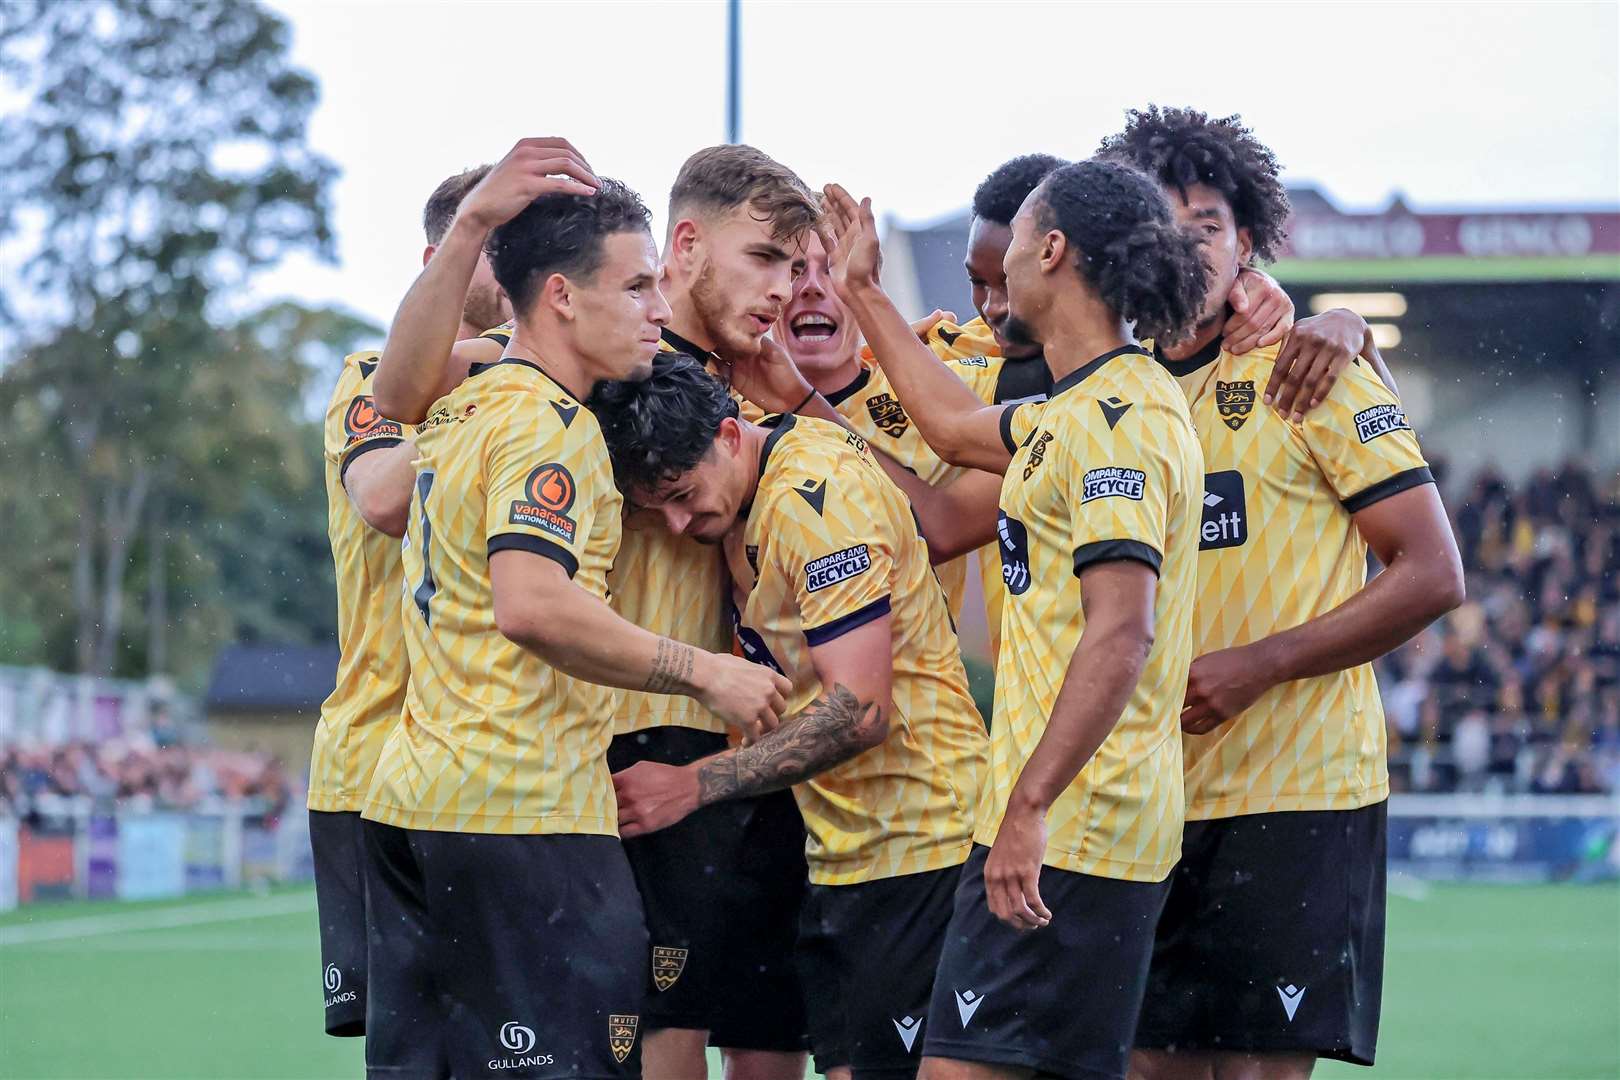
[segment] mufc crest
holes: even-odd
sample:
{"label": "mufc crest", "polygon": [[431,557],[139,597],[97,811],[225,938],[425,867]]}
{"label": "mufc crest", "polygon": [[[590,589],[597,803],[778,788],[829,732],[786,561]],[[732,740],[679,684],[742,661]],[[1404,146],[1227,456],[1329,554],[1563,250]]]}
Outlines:
{"label": "mufc crest", "polygon": [[667,991],[673,987],[683,972],[689,953],[689,949],[658,946],[652,946],[652,977],[657,990],[661,992]]}
{"label": "mufc crest", "polygon": [[1217,380],[1215,396],[1216,405],[1221,419],[1231,430],[1236,431],[1243,426],[1253,409],[1256,397],[1255,380],[1225,382]]}
{"label": "mufc crest", "polygon": [[629,1057],[634,1047],[639,1020],[638,1015],[612,1014],[608,1017],[610,1048],[616,1060],[622,1063]]}
{"label": "mufc crest", "polygon": [[886,392],[872,396],[867,402],[867,407],[873,423],[881,430],[892,438],[898,439],[904,435],[909,426],[909,417],[899,402],[891,395]]}

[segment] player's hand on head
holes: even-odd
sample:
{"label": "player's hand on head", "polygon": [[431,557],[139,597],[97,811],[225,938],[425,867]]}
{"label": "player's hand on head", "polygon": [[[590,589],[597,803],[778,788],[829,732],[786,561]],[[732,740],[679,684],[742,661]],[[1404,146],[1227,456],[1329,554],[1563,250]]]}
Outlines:
{"label": "player's hand on head", "polygon": [[513,148],[466,197],[458,211],[458,216],[486,232],[513,218],[538,197],[549,194],[592,195],[598,190],[600,183],[590,166],[568,140],[556,137],[521,139]]}
{"label": "player's hand on head", "polygon": [[1182,730],[1188,734],[1199,735],[1208,733],[1250,707],[1271,685],[1264,665],[1242,647],[1218,650],[1199,657],[1191,663],[1181,719]]}
{"label": "player's hand on head", "polygon": [[881,249],[869,198],[858,202],[840,185],[830,184],[824,188],[823,219],[818,231],[827,253],[829,273],[836,291],[847,301],[854,290],[878,286],[881,266]]}
{"label": "player's hand on head", "polygon": [[701,704],[741,733],[746,744],[776,729],[785,710],[793,686],[787,678],[767,667],[736,656],[708,653],[709,659],[702,689],[698,697]]}
{"label": "player's hand on head", "polygon": [[789,412],[801,404],[813,389],[785,348],[771,337],[761,338],[759,350],[752,356],[729,359],[730,384],[739,394],[764,411],[775,413]]}
{"label": "player's hand on head", "polygon": [[988,905],[993,915],[1015,929],[1027,931],[1043,928],[1050,923],[1052,916],[1039,895],[1039,878],[1046,847],[1047,833],[1044,814],[1009,804],[985,865],[984,874]]}
{"label": "player's hand on head", "polygon": [[612,776],[618,807],[620,837],[632,838],[675,825],[699,807],[699,783],[695,770],[647,761],[642,761]]}
{"label": "player's hand on head", "polygon": [[1238,355],[1282,341],[1293,325],[1294,305],[1282,287],[1270,276],[1246,266],[1240,270],[1226,301],[1233,311],[1223,327],[1222,334],[1226,351]]}
{"label": "player's hand on head", "polygon": [[1305,414],[1325,400],[1339,376],[1357,357],[1365,341],[1368,326],[1362,317],[1346,309],[1334,309],[1296,323],[1278,355],[1264,392],[1264,401],[1284,417],[1300,422]]}

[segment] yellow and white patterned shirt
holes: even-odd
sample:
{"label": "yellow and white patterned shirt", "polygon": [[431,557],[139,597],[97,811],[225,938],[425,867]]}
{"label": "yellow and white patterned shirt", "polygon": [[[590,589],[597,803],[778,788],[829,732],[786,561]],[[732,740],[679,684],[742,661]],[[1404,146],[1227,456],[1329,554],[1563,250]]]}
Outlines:
{"label": "yellow and white patterned shirt", "polygon": [[496,627],[489,560],[495,551],[520,550],[555,560],[580,588],[606,600],[607,575],[619,545],[621,504],[600,430],[589,409],[534,364],[512,358],[476,368],[466,381],[435,404],[417,431],[417,483],[404,550],[404,631],[412,670],[403,715],[384,747],[366,803],[365,817],[405,828],[476,833],[617,833],[616,802],[605,758],[618,692],[564,674],[506,638]]}
{"label": "yellow and white patterned shirt", "polygon": [[[1294,627],[1338,607],[1365,585],[1368,550],[1351,514],[1389,496],[1434,481],[1398,401],[1369,368],[1357,362],[1344,372],[1324,402],[1295,425],[1258,401],[1271,375],[1278,346],[1233,357],[1216,344],[1181,363],[1162,361],[1185,390],[1203,450],[1206,470],[1195,624],[1195,655],[1246,644]],[[1274,686],[1243,713],[1207,734],[1183,736],[1189,820],[1271,812],[1360,808],[1387,798],[1386,728],[1371,664]]]}
{"label": "yellow and white patterned shirt", "polygon": [[362,454],[394,446],[413,436],[410,427],[378,415],[371,396],[372,378],[380,355],[373,351],[347,355],[327,410],[324,427],[325,478],[328,503],[328,533],[334,560],[338,603],[339,664],[335,689],[323,703],[311,757],[308,808],[316,811],[349,812],[360,811],[382,744],[401,713],[408,671],[398,600],[402,578],[399,540],[369,527],[349,499],[342,481],[349,465]]}
{"label": "yellow and white patterned shirt", "polygon": [[1141,347],[1131,346],[1096,358],[1056,383],[1049,402],[1007,408],[1002,431],[1013,456],[1002,490],[998,540],[1001,549],[1005,598],[991,754],[991,781],[979,816],[977,841],[993,844],[1014,784],[1045,730],[1085,626],[1079,574],[1087,565],[1117,559],[1138,559],[1157,570],[1153,645],[1138,683],[1114,729],[1048,812],[1047,866],[1090,875],[1137,881],[1162,881],[1178,859],[1184,814],[1179,718],[1192,651],[1193,602],[1203,464],[1184,398],[1173,379]]}
{"label": "yellow and white patterned shirt", "polygon": [[[944,320],[929,331],[925,344],[988,405],[1032,403],[1046,400],[1053,386],[1050,370],[1041,356],[1012,362],[1003,358],[991,330],[981,317],[960,326]],[[984,599],[991,658],[998,656],[1003,596],[1000,559],[996,543],[990,543],[969,555],[937,568],[953,599],[953,612],[961,613],[961,593],[965,589],[966,559],[976,559]],[[861,353],[865,362],[875,363],[869,348]],[[874,446],[884,447],[884,441],[873,438]]]}
{"label": "yellow and white patterned shirt", "polygon": [[[728,653],[732,637],[728,609],[729,584],[722,555],[714,548],[671,533],[658,522],[631,513],[624,518],[619,551],[608,578],[612,607],[622,618],[653,633],[712,652]],[[620,692],[613,723],[615,735],[670,725],[725,734],[726,724],[691,697],[630,691]],[[685,352],[709,366],[713,363],[712,355],[666,329],[660,349]],[[504,346],[509,342],[511,323],[484,334]]]}
{"label": "yellow and white patterned shirt", "polygon": [[759,484],[746,521],[738,580],[754,579],[739,620],[738,637],[744,654],[785,674],[794,683],[788,711],[799,712],[823,693],[810,650],[886,614],[890,619],[893,659],[892,710],[887,741],[794,789],[806,826],[810,879],[818,884],[850,884],[962,864],[970,850],[975,807],[985,770],[987,743],[983,722],[973,705],[946,605],[909,503],[872,458],[863,439],[829,423],[789,416],[781,418],[765,442]]}

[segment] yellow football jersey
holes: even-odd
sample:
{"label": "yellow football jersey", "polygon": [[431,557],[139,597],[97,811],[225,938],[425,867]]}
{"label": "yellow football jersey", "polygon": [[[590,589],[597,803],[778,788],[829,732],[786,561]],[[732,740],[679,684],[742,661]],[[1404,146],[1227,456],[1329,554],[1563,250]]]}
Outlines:
{"label": "yellow football jersey", "polygon": [[[1413,486],[1434,482],[1397,398],[1360,362],[1346,370],[1323,403],[1296,426],[1258,401],[1272,372],[1277,346],[1234,357],[1217,344],[1184,362],[1162,361],[1185,389],[1205,459],[1194,655],[1249,643],[1301,624],[1342,604],[1365,585],[1368,549],[1350,515]],[[1371,664],[1273,687],[1246,711],[1208,734],[1183,736],[1190,820],[1284,811],[1358,808],[1387,798],[1386,728],[1381,701]]]}
{"label": "yellow football jersey", "polygon": [[606,599],[607,574],[619,546],[621,503],[597,420],[575,397],[530,362],[512,358],[478,367],[459,387],[436,403],[417,431],[417,483],[404,550],[403,630],[412,670],[402,718],[389,737],[373,778],[364,816],[400,827],[458,832],[617,834],[616,804],[605,756],[618,692],[561,673],[502,635],[496,625],[488,558],[495,552],[515,548],[555,560],[581,588]]}
{"label": "yellow football jersey", "polygon": [[[1013,361],[1003,358],[990,328],[981,317],[959,325],[944,320],[929,331],[926,343],[987,405],[1032,403],[1046,400],[1053,386],[1050,370],[1042,357]],[[960,612],[960,590],[965,588],[965,560],[972,557],[977,561],[985,607],[991,658],[998,656],[1003,595],[1000,558],[996,543],[986,545],[970,556],[963,556],[961,570],[956,562],[938,568],[949,589],[954,580],[960,580],[953,612]],[[862,353],[865,360],[874,362],[869,348]],[[950,576],[960,572],[961,579]],[[881,447],[881,440],[873,440]]]}
{"label": "yellow football jersey", "polygon": [[323,703],[311,754],[308,808],[316,811],[351,812],[360,810],[383,742],[400,715],[408,675],[397,593],[402,583],[400,541],[367,526],[347,496],[342,480],[350,463],[367,452],[394,446],[413,436],[410,427],[380,416],[373,405],[371,385],[379,354],[373,351],[347,355],[327,410],[324,428],[325,479],[328,502],[328,533],[337,575],[339,663],[335,689]]}
{"label": "yellow football jersey", "polygon": [[[860,374],[846,387],[827,395],[826,399],[873,448],[884,453],[932,487],[952,482],[969,471],[949,464],[940,459],[926,443],[900,403],[881,368],[863,365]],[[946,594],[953,619],[960,617],[965,593],[968,562],[971,556],[963,556],[933,567]],[[964,371],[970,377],[982,369],[968,366]]]}
{"label": "yellow football jersey", "polygon": [[1178,860],[1183,820],[1183,786],[1179,720],[1192,648],[1193,603],[1203,464],[1185,400],[1174,380],[1140,347],[1132,346],[1100,356],[1059,381],[1045,404],[1008,407],[1002,428],[1013,457],[1003,484],[998,535],[1006,592],[991,744],[991,777],[979,816],[977,840],[993,844],[1012,788],[1044,731],[1084,628],[1079,574],[1088,564],[1115,559],[1139,559],[1158,571],[1153,645],[1138,684],[1114,729],[1049,812],[1046,865],[1074,872],[1127,880],[1160,881]]}
{"label": "yellow football jersey", "polygon": [[[621,617],[651,632],[713,652],[729,652],[732,634],[728,614],[729,583],[721,553],[714,547],[671,534],[660,522],[630,513],[623,520],[619,552],[608,577],[611,605]],[[665,725],[725,733],[725,723],[688,696],[622,691],[613,723],[616,735]],[[713,355],[666,328],[660,349],[684,352],[713,368]],[[510,341],[511,323],[484,333],[504,347]]]}
{"label": "yellow football jersey", "polygon": [[823,693],[809,650],[886,614],[892,622],[893,680],[889,738],[882,744],[794,789],[806,826],[810,879],[819,884],[848,884],[960,865],[970,851],[974,812],[986,766],[987,741],[983,722],[973,705],[948,612],[907,499],[884,475],[861,438],[829,423],[786,415],[771,431],[762,454],[759,485],[744,527],[742,580],[753,578],[737,631],[744,654],[787,675],[794,683],[789,712],[802,710]]}
{"label": "yellow football jersey", "polygon": [[[730,652],[731,628],[728,613],[729,584],[721,552],[715,547],[672,534],[659,522],[632,515],[625,520],[619,555],[608,578],[615,610],[625,619],[654,633],[713,652]],[[615,735],[665,725],[725,733],[724,722],[690,697],[625,691],[615,719]],[[712,355],[665,329],[661,350],[686,352],[707,365],[712,365]]]}

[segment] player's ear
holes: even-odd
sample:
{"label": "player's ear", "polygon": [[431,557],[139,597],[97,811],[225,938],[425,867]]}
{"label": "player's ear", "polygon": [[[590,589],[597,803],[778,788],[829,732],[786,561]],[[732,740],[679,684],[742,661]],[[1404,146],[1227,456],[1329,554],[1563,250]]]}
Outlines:
{"label": "player's ear", "polygon": [[1050,230],[1043,236],[1038,258],[1042,272],[1050,272],[1062,266],[1067,249],[1067,236],[1059,230]]}
{"label": "player's ear", "polygon": [[424,247],[422,258],[422,263],[424,267],[428,264],[436,250],[436,245],[429,244]]}
{"label": "player's ear", "polygon": [[714,445],[725,453],[727,457],[735,457],[740,451],[742,440],[741,426],[737,418],[727,417],[722,420],[716,433]]}
{"label": "player's ear", "polygon": [[1249,266],[1253,252],[1252,231],[1247,227],[1239,227],[1236,232],[1238,247],[1238,265],[1243,266]]}
{"label": "player's ear", "polygon": [[702,247],[702,231],[698,223],[692,218],[682,218],[676,222],[671,231],[670,239],[664,260],[666,268],[671,264],[678,266],[683,270],[687,270]]}
{"label": "player's ear", "polygon": [[572,304],[572,293],[571,284],[562,273],[552,273],[546,280],[540,292],[540,303],[547,306],[564,320],[571,321],[577,316]]}

